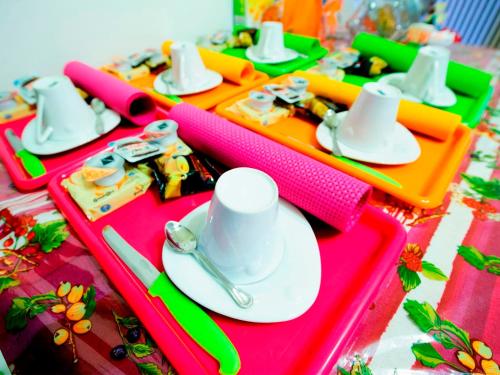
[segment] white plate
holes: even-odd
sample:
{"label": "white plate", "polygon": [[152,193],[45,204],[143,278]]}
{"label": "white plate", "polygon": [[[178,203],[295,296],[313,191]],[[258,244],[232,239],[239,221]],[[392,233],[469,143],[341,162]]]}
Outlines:
{"label": "white plate", "polygon": [[[305,313],[316,299],[319,290],[321,277],[321,265],[318,244],[312,229],[307,221],[300,211],[290,204],[280,199],[279,213],[278,217],[279,225],[285,239],[285,248],[281,262],[275,271],[265,279],[255,283],[240,286],[254,297],[254,304],[248,309],[239,308],[228,294],[198,262],[190,255],[177,254],[165,241],[162,258],[165,270],[169,277],[180,290],[193,300],[211,310],[229,317],[245,321],[264,323],[285,321],[293,319]],[[180,221],[184,225],[193,231],[198,238],[204,225],[210,201],[192,211]]]}
{"label": "white plate", "polygon": [[262,58],[256,55],[254,51],[255,46],[247,48],[245,53],[247,58],[254,62],[258,63],[269,64],[276,64],[290,61],[295,59],[299,57],[299,53],[294,50],[286,48],[284,50],[284,54],[280,56],[276,56],[272,58]]}
{"label": "white plate", "polygon": [[[155,80],[153,85],[155,90],[159,93],[163,95],[174,95],[178,96],[194,94],[206,91],[216,87],[220,85],[223,81],[222,75],[217,72],[207,69],[207,74],[205,78],[194,86],[184,90],[180,90],[176,88],[173,82],[172,75],[172,71],[173,70],[169,69],[164,72],[158,75]],[[162,79],[162,75],[164,77],[168,84]]]}
{"label": "white plate", "polygon": [[[421,151],[420,147],[416,139],[408,129],[397,121],[396,124],[393,141],[391,144],[387,144],[382,150],[375,153],[365,152],[362,150],[354,149],[343,143],[340,137],[339,129],[337,129],[337,142],[343,156],[352,159],[366,162],[389,165],[396,165],[409,163],[417,160],[420,155]],[[332,144],[331,130],[323,122],[316,128],[316,139],[321,146],[331,152],[333,143]],[[347,111],[338,114],[340,121],[343,121],[347,113]]]}
{"label": "white plate", "polygon": [[[432,100],[422,100],[419,98],[409,94],[402,93],[402,97],[407,100],[417,102],[423,102],[431,105],[437,107],[450,107],[456,104],[457,100],[455,93],[446,86],[443,91],[438,96],[438,97]],[[406,76],[406,73],[392,73],[384,76],[378,80],[378,82],[387,84],[401,89],[404,80]]]}
{"label": "white plate", "polygon": [[63,140],[53,140],[49,138],[46,142],[39,144],[36,140],[36,117],[31,120],[24,129],[22,136],[22,142],[24,147],[31,153],[39,155],[51,155],[70,150],[90,142],[102,136],[115,128],[119,124],[121,119],[119,114],[111,110],[107,109],[101,114],[104,128],[104,133],[100,134],[96,132],[95,125],[89,126],[89,132],[84,136],[78,138]]}

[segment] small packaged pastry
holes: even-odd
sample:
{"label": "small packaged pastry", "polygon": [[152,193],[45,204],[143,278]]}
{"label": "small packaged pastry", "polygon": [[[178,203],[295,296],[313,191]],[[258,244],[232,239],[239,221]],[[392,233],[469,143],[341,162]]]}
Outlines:
{"label": "small packaged pastry", "polygon": [[357,62],[350,66],[344,69],[347,74],[359,75],[366,77],[371,77],[386,73],[390,71],[389,67],[387,62],[379,57],[373,56],[369,58],[362,56],[361,55]]}
{"label": "small packaged pastry", "polygon": [[[329,99],[319,96],[315,96],[311,98],[300,102],[300,103],[297,107],[297,114],[300,114],[318,121],[322,122],[326,113],[330,109],[337,113],[340,112],[345,111],[349,108],[345,105],[335,103]],[[300,108],[304,109],[306,111],[299,111]]]}
{"label": "small packaged pastry", "polygon": [[191,194],[213,189],[218,178],[223,171],[207,158],[201,155],[195,153],[181,140],[177,138],[177,141],[167,146],[162,156],[159,157],[150,162],[155,179],[159,187],[161,200],[165,200]]}
{"label": "small packaged pastry", "polygon": [[117,153],[106,152],[95,156],[87,160],[81,169],[73,173],[67,178],[60,183],[72,197],[90,221],[94,221],[126,204],[141,195],[145,193],[152,182],[152,177],[147,174],[143,169],[126,166],[124,160]]}
{"label": "small packaged pastry", "polygon": [[226,109],[237,114],[244,118],[252,121],[256,121],[265,126],[271,125],[281,120],[290,116],[290,111],[286,108],[279,106],[275,106],[273,101],[277,98],[273,95],[265,92],[251,91],[248,98],[243,99],[236,102]]}

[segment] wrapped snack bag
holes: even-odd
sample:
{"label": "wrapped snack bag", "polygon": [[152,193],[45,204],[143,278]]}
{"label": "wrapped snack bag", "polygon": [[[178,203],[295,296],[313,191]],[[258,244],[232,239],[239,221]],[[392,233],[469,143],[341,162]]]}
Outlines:
{"label": "wrapped snack bag", "polygon": [[159,187],[161,200],[165,200],[204,191],[213,189],[218,178],[222,172],[221,168],[217,166],[205,157],[194,152],[181,140],[178,139],[175,142],[167,146],[163,154],[150,162],[155,179]]}

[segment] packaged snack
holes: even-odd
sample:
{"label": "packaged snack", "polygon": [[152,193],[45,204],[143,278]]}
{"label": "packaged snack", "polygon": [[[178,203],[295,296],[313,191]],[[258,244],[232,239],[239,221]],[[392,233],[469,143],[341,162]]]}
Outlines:
{"label": "packaged snack", "polygon": [[[257,108],[253,104],[254,102],[252,98],[245,98],[234,103],[234,104],[226,109],[230,111],[238,114],[243,118],[258,122],[262,125],[266,126],[271,125],[285,118],[289,117],[291,113],[288,108],[283,107],[273,104],[269,110],[263,111]],[[286,103],[285,104],[294,107],[290,104]],[[276,103],[276,99],[274,102]]]}
{"label": "packaged snack", "polygon": [[136,163],[153,156],[161,154],[161,148],[157,145],[142,139],[138,137],[128,137],[109,144],[114,147],[114,151],[130,163]]}
{"label": "packaged snack", "polygon": [[82,210],[90,221],[94,221],[126,204],[141,195],[145,193],[152,182],[152,178],[138,168],[126,166],[124,175],[119,181],[112,185],[106,186],[97,184],[85,178],[91,176],[92,179],[97,176],[97,180],[105,178],[102,174],[98,176],[89,175],[89,170],[86,166],[75,172],[61,182],[61,185],[65,188]]}
{"label": "packaged snack", "polygon": [[165,200],[195,193],[213,189],[218,178],[222,171],[204,156],[194,153],[183,141],[179,139],[174,143],[169,145],[161,156],[149,163],[153,170],[153,174],[159,187],[161,200]]}
{"label": "packaged snack", "polygon": [[368,58],[361,55],[357,62],[350,66],[345,68],[345,72],[348,74],[352,74],[367,77],[371,77],[386,73],[390,70],[386,61],[378,57],[374,56]]}

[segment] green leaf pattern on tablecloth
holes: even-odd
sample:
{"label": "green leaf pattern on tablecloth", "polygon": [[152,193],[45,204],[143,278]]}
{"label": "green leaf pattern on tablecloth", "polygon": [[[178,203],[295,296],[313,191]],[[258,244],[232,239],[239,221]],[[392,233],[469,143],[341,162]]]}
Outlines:
{"label": "green leaf pattern on tablecloth", "polygon": [[363,359],[356,355],[353,361],[352,360],[351,369],[349,370],[339,366],[337,368],[337,375],[373,375],[373,373],[372,372]]}
{"label": "green leaf pattern on tablecloth", "polygon": [[35,234],[34,241],[35,243],[39,243],[43,252],[48,253],[52,251],[55,248],[59,247],[64,240],[69,236],[69,232],[66,229],[66,223],[63,221],[56,221],[47,223],[40,224],[36,224],[33,230]]}
{"label": "green leaf pattern on tablecloth", "polygon": [[463,257],[464,260],[474,267],[479,270],[484,270],[495,275],[500,275],[500,258],[492,255],[486,255],[481,252],[473,246],[460,245],[457,250],[458,254]]}
{"label": "green leaf pattern on tablecloth", "polygon": [[[26,328],[30,320],[34,319],[36,316],[49,310],[59,318],[62,326],[54,332],[54,337],[53,341],[56,346],[60,346],[68,343],[72,349],[73,359],[74,363],[78,362],[78,357],[74,338],[74,334],[81,335],[90,331],[92,324],[89,319],[95,309],[95,288],[91,285],[83,294],[83,286],[79,285],[72,287],[70,282],[61,282],[56,292],[52,291],[44,294],[40,294],[29,297],[19,297],[13,298],[11,305],[5,318],[5,327],[7,331],[15,332]],[[88,310],[88,306],[94,307]]]}
{"label": "green leaf pattern on tablecloth", "polygon": [[48,222],[40,223],[31,215],[26,214],[20,215],[14,215],[7,209],[0,210],[0,295],[5,289],[20,285],[19,275],[35,269],[46,254],[49,253],[59,246],[68,236],[67,225],[64,220],[55,220]]}
{"label": "green leaf pattern on tablecloth", "polygon": [[405,292],[415,289],[421,282],[419,274],[420,273],[425,277],[432,280],[441,281],[445,281],[449,279],[437,266],[427,261],[422,260],[423,252],[418,244],[408,243],[400,256],[399,264],[397,270],[400,279]]}
{"label": "green leaf pattern on tablecloth", "polygon": [[463,179],[467,182],[472,191],[481,196],[488,199],[500,200],[500,180],[495,178],[490,181],[487,181],[480,177],[464,174],[462,174]]}
{"label": "green leaf pattern on tablecloth", "polygon": [[444,365],[461,372],[472,372],[489,374],[491,369],[498,365],[493,357],[493,352],[486,344],[478,340],[471,341],[469,333],[448,320],[443,320],[429,303],[407,299],[404,304],[404,308],[407,312],[409,317],[419,328],[422,331],[429,334],[432,338],[446,350],[453,350],[454,357],[456,358],[458,363],[448,361],[443,358],[445,358],[432,343],[426,342],[425,343],[419,342],[413,344],[411,348],[416,360],[426,367],[435,368],[440,365]]}
{"label": "green leaf pattern on tablecloth", "polygon": [[[161,368],[155,363],[149,361],[151,360],[146,358],[151,356],[157,352],[157,347],[150,337],[146,330],[142,326],[139,320],[133,316],[123,317],[113,311],[113,316],[122,342],[117,346],[124,345],[126,352],[126,357],[135,364],[137,368],[142,375],[162,375],[164,374]],[[124,330],[132,330],[137,333],[141,336],[136,338],[142,342],[130,342],[127,334],[124,334]],[[167,375],[175,374],[173,368],[169,366],[167,373]],[[148,360],[148,362],[141,360]]]}
{"label": "green leaf pattern on tablecloth", "polygon": [[418,361],[420,361],[423,365],[431,368],[435,368],[437,366],[446,362],[442,356],[438,353],[430,343],[417,343],[412,345],[412,351]]}

